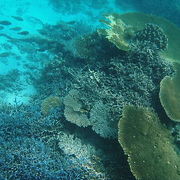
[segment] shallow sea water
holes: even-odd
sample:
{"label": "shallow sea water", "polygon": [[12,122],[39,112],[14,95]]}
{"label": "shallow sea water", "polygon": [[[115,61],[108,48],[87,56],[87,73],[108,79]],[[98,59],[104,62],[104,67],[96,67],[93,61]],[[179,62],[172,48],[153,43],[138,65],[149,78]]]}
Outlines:
{"label": "shallow sea water", "polygon": [[[123,115],[123,107],[129,104],[151,108],[162,118],[163,117],[168,128],[176,140],[177,149],[179,148],[180,130],[179,125],[170,121],[159,102],[153,96],[158,96],[160,80],[166,76],[174,73],[172,66],[160,61],[155,65],[148,58],[149,53],[144,53],[143,57],[132,53],[126,53],[105,35],[97,33],[99,29],[111,29],[113,25],[106,26],[113,18],[114,13],[121,14],[139,12],[158,16],[168,20],[179,28],[180,10],[180,0],[167,1],[169,0],[159,1],[151,0],[147,1],[129,0],[36,0],[0,0],[0,7],[0,179],[5,180],[134,180],[135,176],[131,171],[125,154],[118,140],[118,121]],[[112,18],[105,19],[110,13]],[[159,61],[159,57],[153,56]],[[147,58],[147,62],[142,61]]]}

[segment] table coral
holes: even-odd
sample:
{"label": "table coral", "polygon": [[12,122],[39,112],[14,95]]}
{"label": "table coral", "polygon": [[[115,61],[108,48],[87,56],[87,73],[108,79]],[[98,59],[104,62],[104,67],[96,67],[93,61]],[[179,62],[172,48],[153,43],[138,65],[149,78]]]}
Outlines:
{"label": "table coral", "polygon": [[180,64],[176,63],[174,65],[175,70],[175,74],[173,77],[167,76],[161,81],[160,90],[160,95],[159,93],[161,103],[164,108],[166,112],[166,113],[171,120],[175,121],[180,122]]}
{"label": "table coral", "polygon": [[158,117],[155,113],[150,110],[146,108],[130,106],[124,107],[123,117],[120,119],[118,127],[119,127],[119,139],[118,137],[119,142],[123,148],[126,155],[128,155],[128,160],[131,170],[135,177],[139,180],[155,180],[159,179],[168,180],[180,180],[180,169],[179,165],[180,163],[180,159],[176,151],[174,146],[172,137],[170,133],[166,127],[159,121]]}

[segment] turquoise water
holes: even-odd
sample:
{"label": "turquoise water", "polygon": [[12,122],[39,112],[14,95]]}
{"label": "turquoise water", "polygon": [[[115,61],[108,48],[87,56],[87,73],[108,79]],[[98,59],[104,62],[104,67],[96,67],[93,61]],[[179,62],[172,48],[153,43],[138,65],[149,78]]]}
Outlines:
{"label": "turquoise water", "polygon": [[[118,48],[117,44],[106,37],[97,33],[98,29],[108,28],[101,20],[105,20],[104,15],[114,13],[123,14],[127,13],[138,12],[150,14],[165,18],[179,27],[180,11],[180,0],[149,1],[137,0],[62,0],[1,0],[0,5],[0,179],[5,180],[86,180],[131,180],[135,179],[129,167],[126,156],[118,141],[118,129],[117,124],[123,113],[123,107],[129,104],[151,108],[168,122],[169,120],[156,97],[158,97],[160,81],[167,75],[173,75],[172,64],[166,63],[158,56],[158,52],[166,48],[166,35],[161,39],[165,45],[161,47],[155,43],[155,47],[147,44],[140,36],[151,28],[158,28],[153,25],[137,33],[134,39],[138,43],[131,53],[127,53]],[[180,128],[178,124],[166,123],[176,137],[177,145],[179,141]],[[148,49],[152,50],[150,55]]]}

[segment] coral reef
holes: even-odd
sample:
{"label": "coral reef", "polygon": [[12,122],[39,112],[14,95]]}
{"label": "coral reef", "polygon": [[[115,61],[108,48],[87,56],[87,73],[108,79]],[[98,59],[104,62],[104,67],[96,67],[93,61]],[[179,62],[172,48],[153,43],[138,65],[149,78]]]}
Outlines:
{"label": "coral reef", "polygon": [[70,122],[75,124],[79,126],[80,127],[85,127],[92,126],[92,130],[93,130],[98,134],[103,137],[108,138],[115,138],[117,133],[116,130],[116,125],[109,121],[108,112],[109,110],[107,106],[102,103],[104,102],[100,101],[95,102],[95,103],[91,110],[88,110],[84,108],[82,103],[80,100],[79,94],[77,90],[71,90],[67,96],[65,96],[64,101],[65,106],[64,113],[66,120],[70,121]]}
{"label": "coral reef", "polygon": [[[58,47],[54,52],[58,54],[54,56],[53,61],[46,64],[39,79],[36,79],[36,86],[39,91],[41,100],[52,95],[57,95],[63,98],[63,105],[60,111],[63,115],[54,123],[59,123],[59,126],[53,127],[44,134],[43,139],[49,145],[58,149],[62,154],[71,156],[73,160],[82,161],[78,166],[84,170],[86,179],[91,178],[118,179],[122,174],[121,170],[117,173],[115,158],[108,157],[109,153],[105,153],[104,148],[108,145],[109,148],[115,147],[112,142],[117,142],[118,134],[118,126],[119,118],[125,119],[129,119],[128,115],[124,117],[123,107],[129,105],[140,106],[145,108],[130,108],[135,115],[131,115],[130,119],[135,118],[128,123],[134,123],[133,120],[137,120],[137,124],[132,124],[138,128],[132,133],[137,133],[139,139],[133,141],[138,144],[137,148],[144,149],[142,155],[137,152],[130,157],[138,163],[140,158],[144,158],[145,164],[150,157],[150,161],[151,168],[154,172],[153,166],[156,158],[159,166],[162,170],[158,173],[165,179],[170,175],[163,172],[166,165],[165,161],[170,161],[166,168],[172,169],[172,164],[177,164],[173,157],[177,157],[172,145],[172,140],[169,133],[163,125],[161,125],[155,114],[147,109],[151,108],[162,117],[160,110],[161,106],[159,99],[160,81],[166,76],[170,76],[174,71],[171,62],[178,61],[179,52],[174,53],[178,46],[178,42],[172,43],[179,32],[178,28],[167,21],[156,17],[137,13],[129,13],[124,15],[112,14],[106,16],[109,21],[104,21],[110,28],[80,37],[75,40],[73,45],[76,49],[71,48],[64,50],[59,53],[57,53]],[[144,175],[140,173],[139,169],[129,160],[132,172],[138,177],[147,177],[149,172],[144,171]],[[120,123],[120,129],[132,128],[125,125],[127,121],[124,124]],[[52,115],[56,108],[46,115],[42,117],[45,119]],[[165,150],[159,149],[160,146],[167,147]],[[45,33],[50,39],[55,37]],[[152,179],[156,178],[157,174],[153,174]],[[115,168],[116,174],[110,171]],[[151,154],[145,158],[146,152]],[[177,179],[173,169],[172,174]],[[152,134],[149,127],[153,127]],[[141,137],[145,142],[139,141]],[[163,142],[158,142],[160,137]],[[133,147],[137,146],[132,142]],[[157,143],[157,148],[153,146]],[[122,144],[123,148],[127,145]],[[110,163],[115,163],[114,168],[112,164]],[[128,143],[131,140],[126,139]],[[131,153],[125,151],[128,155]],[[54,38],[53,42],[57,42]],[[127,134],[127,138],[131,138]],[[136,151],[132,148],[132,152]],[[60,126],[60,129],[56,129]],[[101,148],[98,148],[100,144]]]}
{"label": "coral reef", "polygon": [[42,179],[67,179],[71,178],[76,179],[83,176],[83,170],[79,165],[80,162],[73,160],[68,156],[64,156],[48,145],[44,139],[48,134],[52,134],[51,129],[57,129],[52,127],[57,127],[61,128],[58,118],[62,115],[59,109],[56,113],[55,110],[50,116],[43,117],[40,112],[40,106],[36,103],[31,106],[18,105],[14,107],[7,106],[1,107],[0,116],[1,121],[0,122],[1,127],[0,134],[1,138],[0,147],[0,165],[0,176],[4,179],[33,179],[37,180]]}
{"label": "coral reef", "polygon": [[[158,99],[159,87],[159,83],[164,76],[169,75],[173,72],[171,64],[165,61],[159,56],[159,52],[166,49],[167,43],[167,39],[161,28],[153,24],[146,24],[144,29],[136,31],[131,38],[133,39],[128,43],[136,43],[137,46],[126,52],[119,51],[115,46],[105,40],[106,38],[102,35],[100,36],[96,33],[86,36],[82,43],[86,43],[85,40],[90,41],[89,44],[82,47],[82,55],[77,57],[69,54],[67,57],[57,59],[46,66],[42,74],[39,84],[41,85],[38,89],[46,89],[46,94],[57,94],[56,90],[62,92],[62,98],[64,95],[64,106],[65,104],[64,115],[68,121],[81,127],[87,127],[91,126],[94,131],[102,137],[107,138],[117,138],[117,126],[119,118],[122,114],[122,109],[124,105],[130,104],[156,108],[156,99]],[[91,51],[94,52],[90,55],[83,55],[84,51],[86,53]],[[102,49],[101,47],[101,43],[106,46]],[[96,46],[89,47],[91,43]],[[108,48],[108,51],[102,51]],[[51,88],[49,92],[48,91],[49,86]]]}
{"label": "coral reef", "polygon": [[[62,107],[58,107],[45,116],[41,112],[41,101],[34,101],[29,105],[16,104],[14,107],[5,105],[0,108],[0,127],[1,125],[0,134],[0,177],[3,179],[33,179],[37,180],[44,179],[61,179],[65,180],[74,179],[76,180],[81,179],[118,179],[119,176],[127,180],[132,179],[132,175],[125,169],[123,174],[120,169],[125,166],[128,168],[125,160],[121,154],[119,148],[118,144],[111,141],[104,141],[88,130],[79,130],[75,127],[73,127],[64,120],[63,111]],[[111,146],[107,148],[107,142]]]}
{"label": "coral reef", "polygon": [[[75,159],[79,159],[83,168],[83,165],[85,170],[87,167],[87,171],[85,177],[87,177],[87,179],[107,179],[107,178],[104,171],[102,162],[99,161],[101,161],[100,157],[97,157],[95,147],[89,144],[83,144],[82,140],[81,139],[69,134],[59,133],[57,137],[58,141],[59,139],[58,145],[67,156],[75,156]],[[89,168],[89,172],[88,174],[88,170]]]}
{"label": "coral reef", "polygon": [[176,63],[174,65],[175,70],[175,74],[173,77],[167,76],[161,81],[160,90],[160,95],[159,93],[161,103],[165,110],[167,115],[171,120],[175,121],[180,122],[180,64]]}
{"label": "coral reef", "polygon": [[[106,70],[104,71],[101,70],[91,71],[84,70],[78,73],[74,73],[75,84],[78,89],[78,96],[74,96],[68,102],[70,103],[65,102],[69,99],[69,95],[66,96],[64,100],[65,106],[65,117],[70,121],[80,126],[87,126],[91,125],[93,130],[99,134],[103,137],[117,137],[116,128],[118,119],[121,115],[123,106],[130,103],[136,105],[140,105],[145,106],[154,107],[154,99],[158,97],[159,87],[158,85],[163,77],[171,72],[171,68],[168,67],[168,64],[163,64],[162,60],[157,58],[146,60],[142,58],[136,58],[135,54],[130,54],[132,55],[125,56],[124,59],[120,58],[114,58],[110,60],[109,65],[106,64]],[[70,106],[74,106],[74,110],[70,109],[68,103]],[[152,72],[157,75],[151,76]],[[76,103],[74,105],[74,98]],[[99,132],[98,128],[101,129]],[[107,70],[109,71],[107,75]]]}
{"label": "coral reef", "polygon": [[74,179],[78,179],[80,176],[82,179],[85,173],[85,169],[81,168],[80,163],[82,162],[72,159],[68,156],[65,157],[61,156],[52,149],[48,147],[40,140],[35,139],[26,137],[15,137],[11,140],[5,141],[1,137],[1,145],[0,152],[1,164],[0,168],[1,172],[1,177],[9,179],[32,179],[36,180],[45,179],[67,179],[71,178]]}
{"label": "coral reef", "polygon": [[41,74],[38,78],[34,80],[34,85],[37,89],[40,95],[43,95],[43,99],[53,94],[60,94],[62,97],[65,96],[70,89],[71,79],[71,75],[69,72],[69,67],[73,66],[75,64],[69,65],[69,63],[62,58],[58,56],[54,59],[45,65],[46,66],[42,69]]}
{"label": "coral reef", "polygon": [[[17,1],[8,11],[8,3],[3,2],[1,7],[0,34],[0,64],[1,68],[0,81],[0,179],[7,180],[116,180],[180,180],[180,174],[180,87],[180,50],[180,29],[168,21],[158,17],[137,12],[122,14],[110,13],[114,11],[124,13],[123,5],[134,0],[126,0],[125,4],[122,0],[91,0],[87,1],[77,0],[50,0],[35,2],[28,0],[24,2]],[[179,0],[172,0],[167,8],[167,0],[161,1],[153,0],[145,1],[139,0],[134,7],[148,11],[146,6],[157,7],[164,5],[162,9],[169,17],[173,2],[180,6]],[[122,9],[116,6],[122,2]],[[176,10],[180,7],[174,8],[174,13],[179,14]],[[156,13],[156,8],[152,12]]]}
{"label": "coral reef", "polygon": [[[107,16],[105,17],[111,17],[110,20],[114,20],[111,22],[119,22],[117,21],[123,22],[126,26],[130,28],[130,31],[128,31],[128,38],[132,39],[134,32],[136,32],[145,28],[146,24],[151,23],[149,24],[154,24],[159,26],[158,28],[158,32],[162,32],[161,31],[159,28],[163,29],[164,32],[168,39],[168,47],[162,54],[161,52],[162,57],[170,61],[179,61],[180,57],[180,52],[178,51],[180,44],[180,35],[179,37],[180,30],[179,28],[170,22],[162,18],[157,17],[152,15],[149,15],[141,13],[129,13],[125,14],[110,14]],[[118,28],[118,24],[116,23],[112,23],[112,27],[107,31],[113,31],[111,32],[118,35],[119,31],[115,30]],[[118,46],[117,44],[122,41],[116,41],[116,38],[112,38],[115,36],[110,36],[111,38],[111,42],[113,42],[118,48]],[[161,37],[164,39],[166,42],[166,38]],[[126,31],[125,30],[124,35],[126,35]],[[163,33],[161,33],[157,35],[160,37],[159,35]]]}
{"label": "coral reef", "polygon": [[[101,157],[106,157],[108,162],[112,163],[111,168],[112,168],[116,158],[108,158],[108,153],[102,152],[103,156],[100,156],[102,169],[98,166],[100,161],[92,157],[100,151],[91,145],[87,143],[81,142],[81,139],[67,133],[68,126],[66,127],[66,131],[64,130],[62,109],[57,109],[45,116],[41,115],[40,108],[41,110],[40,102],[36,102],[30,106],[18,105],[14,107],[10,106],[2,106],[0,112],[0,127],[1,125],[0,134],[0,177],[3,179],[33,179],[37,180],[44,179],[61,179],[65,180],[74,179],[76,180],[81,179],[112,179],[111,177],[116,175],[111,174],[110,167],[107,168],[104,163],[105,159]],[[98,163],[94,167],[91,168],[87,165],[92,165]],[[116,150],[117,145],[112,145]],[[99,141],[99,143],[106,144],[107,143]],[[115,168],[117,173],[119,169]],[[88,164],[88,162],[92,162],[92,164]]]}
{"label": "coral reef", "polygon": [[[162,78],[167,74],[172,74],[172,68],[170,64],[164,61],[157,55],[145,53],[139,50],[135,51],[132,51],[126,54],[110,59],[109,62],[101,63],[95,62],[98,63],[98,67],[91,67],[94,69],[86,68],[86,67],[78,72],[73,72],[72,74],[74,77],[75,83],[74,88],[78,88],[79,95],[79,99],[84,106],[87,111],[86,113],[87,115],[89,111],[90,116],[89,120],[92,122],[96,119],[100,126],[101,123],[101,118],[95,118],[95,115],[91,120],[91,115],[94,110],[93,108],[98,106],[97,105],[99,101],[101,105],[104,104],[105,109],[104,114],[106,114],[107,120],[106,124],[110,124],[106,126],[104,122],[102,128],[106,133],[105,128],[110,135],[113,131],[112,131],[111,127],[116,127],[118,119],[121,116],[122,108],[125,104],[130,104],[154,107],[154,99],[158,97],[159,88],[159,84]],[[101,136],[105,137],[109,137],[109,134],[106,135],[101,132]],[[92,127],[95,130],[93,127],[94,123],[92,123],[91,123]],[[103,107],[100,112],[103,112]],[[152,71],[154,75],[152,77]],[[105,123],[105,118],[103,118]],[[97,112],[96,115],[98,117]]]}
{"label": "coral reef", "polygon": [[175,147],[173,143],[173,139],[170,133],[164,125],[160,121],[155,113],[148,109],[139,107],[128,106],[124,108],[123,117],[120,119],[118,127],[119,127],[119,137],[118,139],[125,152],[128,156],[128,161],[132,172],[137,179],[142,180],[155,180],[159,179],[170,180],[172,179],[177,180],[180,178],[179,169],[180,158],[175,150]]}
{"label": "coral reef", "polygon": [[178,147],[177,149],[180,153],[180,125],[178,122],[172,129],[172,131],[171,129],[173,136],[174,134],[175,139],[175,143],[176,143]]}
{"label": "coral reef", "polygon": [[97,101],[92,108],[90,112],[90,119],[92,127],[92,131],[93,130],[102,137],[107,138],[116,138],[117,132],[116,127],[116,123],[114,123],[111,121],[111,117],[109,117],[109,109],[107,105],[103,104],[103,102],[101,101]]}
{"label": "coral reef", "polygon": [[[38,31],[42,38],[48,39],[51,42],[48,46],[52,49],[56,50],[56,54],[58,54],[58,46],[59,48],[61,43],[62,44],[63,44],[65,49],[69,49],[69,50],[73,51],[73,45],[74,41],[76,38],[81,36],[92,31],[91,27],[84,23],[80,21],[71,21],[63,22],[65,21],[60,21],[55,25],[51,25],[47,24],[42,27],[43,28],[38,30]],[[59,43],[59,46],[58,45]]]}

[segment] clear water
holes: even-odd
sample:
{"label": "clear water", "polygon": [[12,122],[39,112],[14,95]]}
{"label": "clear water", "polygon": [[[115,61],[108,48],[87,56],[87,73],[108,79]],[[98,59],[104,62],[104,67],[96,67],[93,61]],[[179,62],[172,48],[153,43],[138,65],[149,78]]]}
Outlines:
{"label": "clear water", "polygon": [[[94,68],[88,64],[88,61],[93,61],[93,58],[78,56],[76,46],[76,39],[84,37],[88,34],[94,33],[98,29],[106,27],[99,21],[104,18],[103,14],[114,13],[142,12],[159,16],[167,19],[178,26],[180,26],[180,0],[174,0],[170,1],[166,0],[151,0],[147,1],[139,0],[37,0],[1,0],[0,3],[0,179],[25,180],[53,180],[57,179],[68,180],[94,179],[111,180],[133,180],[134,178],[130,170],[126,159],[116,137],[111,139],[103,136],[91,123],[88,127],[79,126],[75,123],[66,120],[68,111],[65,113],[64,97],[66,97],[71,89],[71,84],[79,67],[83,64],[83,68],[87,68],[87,72],[90,72],[90,79],[95,78],[98,84],[98,78],[94,72],[99,65],[94,62]],[[107,58],[105,54],[94,57],[96,63],[101,57],[104,64],[112,57],[107,53]],[[93,107],[86,105],[86,107],[80,107],[80,113],[84,113],[89,116],[88,111]],[[125,97],[123,94],[119,105],[122,109]],[[81,89],[84,83],[83,78],[76,81],[83,81]],[[115,97],[111,98],[113,104]],[[101,49],[100,44],[96,47]],[[53,99],[46,99],[51,96]],[[103,114],[103,118],[108,118]],[[101,110],[106,107],[100,107]],[[81,47],[80,43],[77,47]],[[60,63],[59,67],[56,63]],[[91,102],[91,94],[89,96]],[[112,48],[116,53],[118,52]]]}

